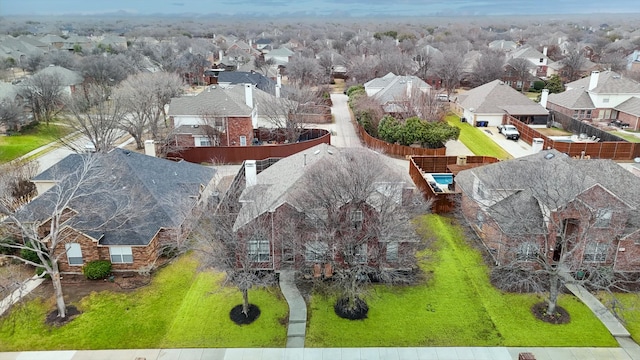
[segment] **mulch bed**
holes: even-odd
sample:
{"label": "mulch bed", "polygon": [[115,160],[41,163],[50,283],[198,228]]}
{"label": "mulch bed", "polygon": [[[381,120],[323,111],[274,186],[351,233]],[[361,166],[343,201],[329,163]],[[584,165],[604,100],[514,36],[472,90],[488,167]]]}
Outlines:
{"label": "mulch bed", "polygon": [[53,326],[60,326],[64,325],[68,323],[82,313],[75,307],[75,306],[71,305],[66,307],[66,317],[62,318],[58,316],[58,311],[57,309],[49,313],[46,318],[46,324]]}
{"label": "mulch bed", "polygon": [[238,325],[245,325],[250,324],[256,320],[260,315],[260,311],[259,307],[253,304],[249,304],[248,314],[247,312],[246,316],[242,311],[243,306],[241,304],[234,307],[230,312],[230,319]]}
{"label": "mulch bed", "polygon": [[569,313],[563,308],[559,306],[556,306],[556,313],[552,315],[546,313],[548,305],[546,302],[542,302],[536,304],[532,306],[531,310],[534,316],[538,319],[545,322],[553,324],[566,324],[571,321]]}
{"label": "mulch bed", "polygon": [[368,310],[369,310],[368,306],[364,300],[357,298],[355,299],[355,303],[353,306],[349,306],[348,299],[344,298],[338,300],[334,306],[334,311],[339,317],[351,320],[362,320],[367,318]]}

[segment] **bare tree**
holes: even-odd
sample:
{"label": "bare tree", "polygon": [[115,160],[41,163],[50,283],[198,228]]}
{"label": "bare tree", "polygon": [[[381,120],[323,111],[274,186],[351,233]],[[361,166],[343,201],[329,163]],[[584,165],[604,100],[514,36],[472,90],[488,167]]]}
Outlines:
{"label": "bare tree", "polygon": [[[107,152],[112,149],[116,140],[120,135],[119,125],[121,120],[125,115],[125,108],[118,97],[110,98],[107,89],[101,86],[93,84],[88,84],[77,91],[67,100],[67,108],[70,115],[69,123],[71,127],[89,139],[93,146],[93,149],[98,152]],[[77,149],[75,145],[71,143],[67,143],[66,145],[77,151],[82,151],[85,149]]]}
{"label": "bare tree", "polygon": [[436,75],[442,79],[442,83],[448,95],[451,95],[459,84],[462,77],[462,71],[463,59],[462,54],[456,51],[448,50],[443,52],[443,56],[434,65],[434,71]]}
{"label": "bare tree", "polygon": [[94,83],[108,89],[116,85],[125,79],[129,74],[133,73],[133,66],[126,61],[126,57],[122,56],[108,55],[92,55],[83,58],[80,64],[80,70],[85,78]]}
{"label": "bare tree", "polygon": [[275,60],[271,58],[266,60],[265,60],[263,56],[259,56],[254,58],[254,67],[260,71],[266,76],[268,75],[268,69],[275,65]]}
{"label": "bare tree", "polygon": [[[361,311],[362,299],[369,279],[373,278],[388,283],[397,283],[411,281],[406,271],[415,265],[415,243],[419,240],[411,225],[410,219],[417,209],[424,212],[420,198],[412,196],[407,184],[389,166],[381,164],[381,157],[367,149],[350,149],[320,160],[312,165],[302,179],[302,186],[298,187],[292,196],[299,210],[304,216],[297,218],[304,222],[296,226],[308,230],[290,229],[299,235],[285,237],[294,243],[290,245],[309,261],[324,264],[330,264],[333,271],[333,283],[339,293],[338,302],[347,313]],[[310,186],[315,190],[309,192]]]}
{"label": "bare tree", "polygon": [[123,106],[126,113],[121,119],[120,123],[120,127],[131,135],[135,139],[138,150],[144,148],[143,139],[143,133],[148,129],[150,130],[154,139],[159,139],[159,123],[166,118],[165,113],[165,105],[169,103],[171,98],[176,96],[181,92],[183,84],[179,76],[175,73],[159,72],[154,73],[139,73],[131,76],[122,83],[117,90],[115,96]]}
{"label": "bare tree", "polygon": [[289,63],[287,67],[287,75],[291,81],[302,86],[306,86],[315,85],[324,78],[322,69],[316,59],[308,58],[300,56],[295,56]]}
{"label": "bare tree", "polygon": [[581,75],[581,71],[587,60],[584,56],[583,51],[577,48],[576,48],[568,52],[568,54],[561,61],[564,66],[564,70],[566,71],[568,81],[570,82],[579,79]]}
{"label": "bare tree", "polygon": [[16,160],[1,166],[0,179],[0,195],[1,207],[10,211],[14,211],[30,201],[36,194],[36,189],[34,184],[29,180],[38,174],[38,166],[37,162],[31,162]]}
{"label": "bare tree", "polygon": [[25,114],[23,104],[16,100],[5,100],[0,102],[0,124],[5,126],[9,131],[14,131],[18,130],[19,126],[25,122]]}
{"label": "bare tree", "polygon": [[[34,202],[14,213],[6,205],[6,201],[0,201],[0,213],[5,219],[0,230],[2,236],[13,240],[3,244],[4,248],[14,249],[15,253],[11,253],[6,256],[41,269],[51,277],[58,312],[57,317],[66,318],[67,308],[64,298],[58,261],[68,252],[66,244],[74,242],[78,235],[74,229],[85,232],[92,231],[104,231],[107,226],[125,222],[130,219],[132,209],[130,196],[122,194],[120,190],[109,186],[105,181],[110,175],[110,168],[97,166],[97,157],[102,155],[83,154],[79,168],[67,174],[56,174],[57,184],[40,196],[38,206]],[[74,209],[84,209],[82,214],[78,215]]]}
{"label": "bare tree", "polygon": [[62,110],[63,101],[65,100],[65,96],[61,78],[55,74],[37,73],[30,77],[19,90],[22,96],[26,99],[36,121],[43,121],[48,124],[51,119]]}
{"label": "bare tree", "polygon": [[505,57],[502,52],[490,50],[481,54],[474,65],[471,76],[472,84],[475,87],[503,77],[504,73]]}
{"label": "bare tree", "polygon": [[517,58],[508,60],[508,69],[512,76],[522,83],[520,90],[524,91],[526,82],[531,76],[530,70],[532,69],[533,65],[529,60],[521,58]]}
{"label": "bare tree", "polygon": [[287,141],[292,143],[297,142],[300,136],[305,129],[306,121],[310,116],[318,113],[325,105],[317,103],[322,99],[320,94],[318,94],[319,90],[315,90],[308,87],[287,87],[285,97],[272,97],[270,101],[259,103],[260,114],[270,123],[284,132]]}

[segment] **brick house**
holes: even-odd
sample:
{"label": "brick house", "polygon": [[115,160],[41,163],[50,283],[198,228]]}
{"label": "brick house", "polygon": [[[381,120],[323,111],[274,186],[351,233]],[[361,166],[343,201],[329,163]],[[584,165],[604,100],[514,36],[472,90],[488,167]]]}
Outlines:
{"label": "brick house", "polygon": [[546,105],[547,109],[564,114],[578,120],[584,120],[605,125],[616,120],[629,124],[629,129],[640,130],[640,83],[611,71],[598,72],[594,70],[590,76],[564,85],[567,91],[549,95]]}
{"label": "brick house", "polygon": [[[99,260],[111,260],[113,271],[133,271],[152,268],[163,249],[171,247],[189,233],[192,214],[199,209],[212,191],[215,169],[186,162],[175,162],[116,148],[107,154],[72,154],[32,179],[40,195],[16,212],[15,218],[24,223],[31,223],[37,226],[39,237],[45,239],[51,235],[51,223],[54,219],[61,230],[57,233],[58,245],[53,251],[53,258],[57,257],[60,270],[64,273],[80,273],[83,265],[90,261]],[[74,196],[66,200],[62,194],[68,193],[71,188],[74,192]],[[87,171],[85,180],[78,182],[79,173]]]}
{"label": "brick house", "polygon": [[[306,175],[311,170],[339,164],[344,156],[358,156],[358,151],[370,152],[370,150],[340,149],[324,143],[280,160],[256,175],[254,162],[245,162],[247,185],[239,197],[240,208],[232,229],[240,234],[240,238],[247,239],[245,251],[252,262],[251,266],[257,269],[277,271],[284,268],[307,269],[325,269],[344,264],[346,256],[368,266],[390,268],[402,268],[407,266],[406,259],[413,251],[415,239],[398,235],[391,239],[382,234],[373,237],[367,229],[374,228],[378,217],[385,211],[384,206],[393,206],[396,215],[404,214],[403,206],[408,192],[414,191],[413,184],[406,174],[388,178],[366,201],[358,202],[351,198],[344,198],[336,211],[340,226],[327,238],[318,223],[326,224],[329,210],[316,208],[310,209],[300,199],[299,192],[305,192],[310,182]],[[386,163],[385,157],[376,154],[379,161],[374,164],[382,173],[395,165]],[[345,241],[353,241],[354,245],[349,251],[343,251]],[[260,237],[250,231],[261,226]],[[409,218],[401,225],[410,227]],[[386,205],[380,206],[381,200]]]}
{"label": "brick house", "polygon": [[618,272],[640,272],[640,226],[638,208],[640,204],[640,196],[637,192],[628,190],[640,188],[640,179],[611,160],[588,160],[571,158],[555,150],[547,150],[525,157],[461,171],[456,178],[456,186],[461,192],[461,209],[467,221],[480,237],[497,264],[503,264],[515,261],[530,261],[533,265],[539,256],[552,264],[562,257],[569,260],[564,262],[570,270],[575,271],[586,268],[609,267]]}
{"label": "brick house", "polygon": [[175,129],[168,139],[169,144],[181,144],[193,146],[251,146],[254,139],[254,129],[261,127],[274,127],[260,110],[265,108],[265,104],[272,104],[279,99],[261,90],[256,89],[254,85],[247,83],[246,84],[222,86],[218,85],[210,85],[205,90],[194,96],[185,96],[172,99],[169,106],[169,114],[171,126]]}

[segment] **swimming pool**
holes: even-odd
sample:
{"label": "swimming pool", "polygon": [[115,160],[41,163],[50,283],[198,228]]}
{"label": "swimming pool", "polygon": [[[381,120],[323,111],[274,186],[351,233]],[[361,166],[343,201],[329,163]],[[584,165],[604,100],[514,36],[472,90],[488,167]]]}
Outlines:
{"label": "swimming pool", "polygon": [[432,174],[432,176],[437,183],[441,185],[448,185],[453,183],[453,175],[451,174]]}

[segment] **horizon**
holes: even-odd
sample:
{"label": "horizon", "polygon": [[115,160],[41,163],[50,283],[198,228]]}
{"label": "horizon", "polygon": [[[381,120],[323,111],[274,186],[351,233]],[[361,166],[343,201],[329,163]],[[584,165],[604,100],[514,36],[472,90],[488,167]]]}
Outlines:
{"label": "horizon", "polygon": [[108,2],[91,2],[72,0],[26,0],[20,1],[0,0],[0,16],[12,15],[17,16],[56,16],[73,15],[92,16],[114,14],[133,16],[191,15],[250,16],[260,15],[270,18],[295,14],[301,14],[312,17],[333,16],[337,14],[346,17],[385,17],[451,16],[550,15],[573,15],[637,13],[640,11],[635,0],[614,0],[606,2],[591,0],[578,1],[574,0],[560,2],[549,0],[542,0],[535,3],[504,0],[488,0],[481,2],[466,0],[441,1],[437,0],[401,0],[390,6],[387,0],[303,0],[292,2],[280,0],[256,0],[222,1],[190,0],[155,1],[131,0],[112,0]]}

